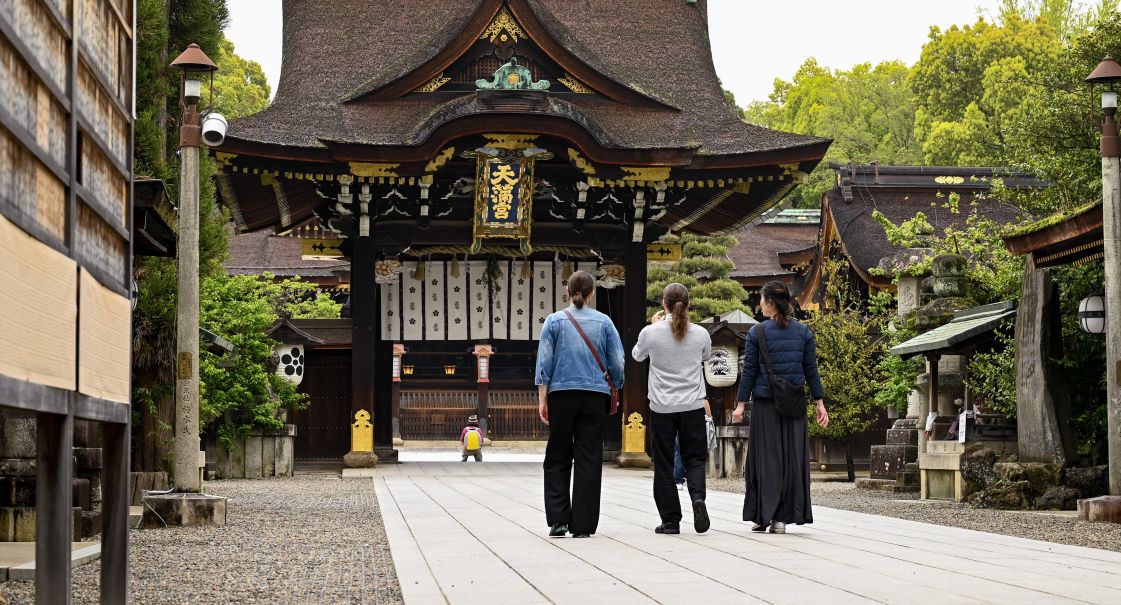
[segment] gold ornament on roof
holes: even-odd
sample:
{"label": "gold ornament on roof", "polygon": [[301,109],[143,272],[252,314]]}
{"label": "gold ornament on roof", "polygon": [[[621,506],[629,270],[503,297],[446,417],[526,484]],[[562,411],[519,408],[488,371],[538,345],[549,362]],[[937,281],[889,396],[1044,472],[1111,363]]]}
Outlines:
{"label": "gold ornament on roof", "polygon": [[596,168],[575,149],[571,148],[568,148],[568,157],[575,167],[579,169],[587,175],[596,175]]}
{"label": "gold ornament on roof", "polygon": [[624,181],[639,181],[658,182],[668,180],[670,176],[670,167],[630,167],[624,166],[620,169],[626,173],[621,180]]}
{"label": "gold ornament on roof", "polygon": [[502,8],[491,23],[483,33],[479,39],[486,39],[493,43],[497,40],[503,42],[507,42],[510,38],[516,43],[519,39],[528,37],[507,10],[506,8]]}
{"label": "gold ornament on roof", "polygon": [[427,172],[435,172],[442,168],[448,161],[454,157],[455,149],[454,147],[449,147],[445,149],[431,161],[426,165],[425,170]]}
{"label": "gold ornament on roof", "polygon": [[452,79],[450,77],[446,77],[444,73],[441,74],[415,90],[414,92],[423,93],[430,93],[436,91]]}
{"label": "gold ornament on roof", "polygon": [[579,94],[592,94],[595,92],[572,76],[567,73],[558,80],[573,92]]}

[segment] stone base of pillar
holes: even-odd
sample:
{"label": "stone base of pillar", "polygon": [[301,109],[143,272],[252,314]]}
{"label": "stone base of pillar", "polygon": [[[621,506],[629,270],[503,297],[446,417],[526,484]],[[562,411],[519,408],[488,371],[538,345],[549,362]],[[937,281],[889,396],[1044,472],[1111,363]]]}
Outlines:
{"label": "stone base of pillar", "polygon": [[1104,496],[1095,498],[1078,500],[1077,505],[1078,516],[1080,520],[1088,521],[1121,523],[1121,496]]}
{"label": "stone base of pillar", "polygon": [[375,452],[380,462],[385,463],[397,463],[399,453],[397,449],[391,448],[375,448]]}
{"label": "stone base of pillar", "polygon": [[141,527],[147,529],[170,527],[205,526],[226,526],[227,498],[199,493],[171,493],[173,494],[150,495],[143,498],[144,507]]}
{"label": "stone base of pillar", "polygon": [[619,467],[624,468],[632,468],[647,469],[652,468],[652,458],[644,452],[622,452],[616,460]]}
{"label": "stone base of pillar", "polygon": [[373,452],[357,452],[351,451],[343,456],[343,463],[348,468],[372,468],[376,466],[379,460],[379,456]]}

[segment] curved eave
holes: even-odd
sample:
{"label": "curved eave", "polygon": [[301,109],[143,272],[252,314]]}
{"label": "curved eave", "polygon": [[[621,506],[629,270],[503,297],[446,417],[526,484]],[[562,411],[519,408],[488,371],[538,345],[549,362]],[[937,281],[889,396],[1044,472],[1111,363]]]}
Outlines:
{"label": "curved eave", "polygon": [[322,141],[323,147],[302,147],[242,139],[232,134],[214,151],[268,159],[325,164],[343,162],[426,163],[456,139],[487,134],[532,134],[556,137],[570,142],[590,161],[605,165],[666,166],[691,170],[723,170],[783,164],[804,164],[802,171],[808,173],[822,160],[832,141],[820,140],[787,147],[720,155],[705,154],[702,148],[631,148],[615,147],[593,135],[585,126],[574,120],[557,116],[522,114],[501,115],[501,120],[495,120],[497,114],[473,114],[435,125],[419,145],[373,145],[351,142]]}
{"label": "curved eave", "polygon": [[1002,238],[1008,250],[1015,255],[1031,254],[1049,248],[1099,232],[1103,229],[1103,205],[1099,203],[1082,212],[1067,218],[1058,223],[1029,232]]}

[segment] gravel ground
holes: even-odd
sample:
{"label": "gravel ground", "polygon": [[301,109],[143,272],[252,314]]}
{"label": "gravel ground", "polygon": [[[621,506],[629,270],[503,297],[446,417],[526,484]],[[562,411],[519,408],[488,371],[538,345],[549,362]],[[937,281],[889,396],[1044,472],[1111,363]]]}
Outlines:
{"label": "gravel ground", "polygon": [[[134,603],[202,604],[219,603],[356,603],[389,604],[402,602],[376,497],[369,481],[343,481],[331,475],[305,475],[290,479],[212,481],[207,485],[209,493],[229,497],[226,528],[180,528],[131,531],[131,598]],[[99,562],[74,569],[74,603],[98,603]],[[0,603],[33,603],[34,587],[32,582],[0,583]]]}
{"label": "gravel ground", "polygon": [[[981,509],[964,504],[948,502],[920,501],[917,494],[901,494],[856,488],[852,483],[833,481],[819,481],[815,479],[811,485],[812,503],[816,505],[864,513],[1045,541],[1056,543],[1121,551],[1121,524],[1095,523],[1081,521],[1072,516],[1042,512]],[[743,479],[708,479],[707,489],[738,493],[746,491]]]}

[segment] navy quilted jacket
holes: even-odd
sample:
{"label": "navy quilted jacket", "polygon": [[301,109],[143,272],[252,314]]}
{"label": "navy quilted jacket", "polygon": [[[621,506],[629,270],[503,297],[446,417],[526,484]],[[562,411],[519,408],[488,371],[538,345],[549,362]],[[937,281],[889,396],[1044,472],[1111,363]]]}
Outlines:
{"label": "navy quilted jacket", "polygon": [[777,375],[799,385],[808,384],[813,399],[823,399],[824,395],[817,364],[815,337],[805,324],[791,319],[786,328],[781,328],[774,320],[768,320],[753,327],[748,333],[737,401],[747,402],[751,395],[758,398],[772,398],[765,360],[759,351],[756,330],[765,328],[767,342],[774,364],[774,370]]}

